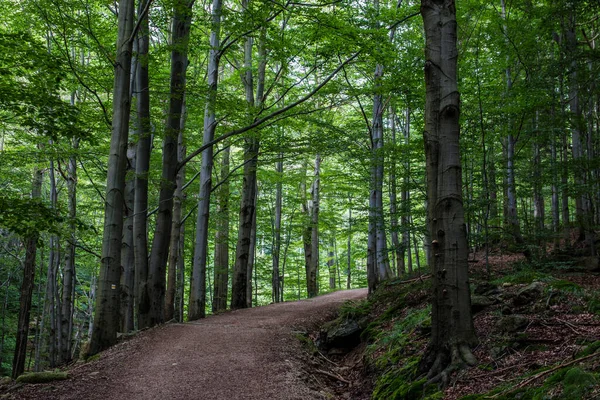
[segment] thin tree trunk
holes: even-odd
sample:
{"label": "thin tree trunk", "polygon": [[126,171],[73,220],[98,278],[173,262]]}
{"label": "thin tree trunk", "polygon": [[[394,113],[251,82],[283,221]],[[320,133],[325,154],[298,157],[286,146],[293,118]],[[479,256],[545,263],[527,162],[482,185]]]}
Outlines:
{"label": "thin tree trunk", "polygon": [[[147,218],[148,212],[148,178],[150,163],[150,156],[152,148],[152,139],[150,113],[149,77],[148,62],[149,37],[147,16],[141,23],[136,42],[137,56],[135,79],[137,107],[137,123],[138,139],[135,158],[136,162],[134,211],[134,223],[133,227],[134,243],[133,247],[135,268],[135,298],[137,302],[138,328],[142,329],[151,326],[150,315],[150,296],[148,279],[149,275],[148,224]],[[142,13],[147,0],[139,2],[138,9],[138,14]]]}
{"label": "thin tree trunk", "polygon": [[[208,146],[202,153],[202,161],[200,179],[200,188],[194,254],[188,315],[188,320],[195,320],[205,317],[206,297],[206,265],[208,246],[210,197],[212,186],[213,146]],[[207,145],[213,140],[217,123],[216,116],[217,87],[219,71],[220,51],[220,39],[222,0],[213,0],[212,6],[210,44],[208,71],[208,94],[205,108],[203,138],[203,144]]]}
{"label": "thin tree trunk", "polygon": [[347,250],[347,277],[346,288],[349,289],[351,288],[351,275],[352,277],[351,271],[352,249],[351,244],[352,246],[352,209],[350,205],[348,216],[348,227]]}
{"label": "thin tree trunk", "polygon": [[[399,276],[403,275],[405,271],[404,258],[402,252],[402,247],[400,243],[399,236],[400,227],[398,223],[397,191],[396,174],[396,157],[393,153],[390,159],[390,191],[389,195],[390,199],[390,215],[391,237],[395,261],[395,267],[396,275]],[[390,122],[392,141],[394,152],[397,151],[396,130],[396,116],[395,109],[390,106]]]}
{"label": "thin tree trunk", "polygon": [[[76,226],[77,210],[77,161],[76,156],[74,153],[69,159],[67,180],[68,200],[69,228],[69,238],[66,250],[65,264],[63,272],[61,326],[62,332],[61,355],[61,363],[71,362],[72,346],[73,306],[73,293],[75,286],[75,252],[77,240],[76,234],[77,230]],[[79,146],[79,139],[75,137],[72,141],[72,150],[77,153]]]}
{"label": "thin tree trunk", "polygon": [[230,187],[228,179],[230,171],[230,148],[226,142],[225,147],[222,152],[220,176],[222,182],[217,194],[216,230],[215,239],[214,262],[214,292],[212,306],[213,313],[223,311],[227,308],[228,291],[229,269],[229,229],[230,225],[229,210]]}
{"label": "thin tree trunk", "polygon": [[[176,309],[176,297],[177,287],[179,258],[181,257],[182,250],[179,248],[185,246],[181,234],[182,231],[181,226],[183,202],[184,200],[183,187],[185,175],[185,167],[178,170],[176,178],[176,190],[174,194],[173,214],[171,239],[168,266],[168,276],[165,303],[165,321],[169,321],[176,317],[179,320],[175,313]],[[183,127],[185,116],[185,106],[183,103],[180,121],[180,129],[178,135],[178,162],[181,162],[185,156],[186,149],[184,144],[183,133]]]}
{"label": "thin tree trunk", "polygon": [[[309,279],[309,272],[312,264],[311,229],[311,217],[312,209],[310,201],[307,196],[306,180],[307,181],[306,171],[308,167],[308,163],[305,161],[303,168],[303,176],[300,185],[300,192],[302,204],[302,212],[304,215],[304,225],[302,235],[304,254],[304,262],[307,290],[308,293]],[[297,291],[301,291],[299,287]]]}
{"label": "thin tree trunk", "polygon": [[[512,133],[513,126],[509,117],[508,122],[508,127],[509,133],[506,140],[507,173],[506,178],[506,194],[507,198],[506,209],[506,221],[510,233],[512,234],[514,242],[521,247],[525,247],[525,242],[522,235],[518,218],[517,207],[516,189],[514,160],[515,154],[516,138]],[[512,89],[512,73],[510,67],[507,67],[505,71],[506,85],[506,92],[509,96]],[[502,19],[506,20],[506,7],[505,0],[501,0],[502,15]],[[531,255],[527,248],[522,248],[523,252],[528,259]],[[504,26],[505,33],[508,27]]]}
{"label": "thin tree trunk", "polygon": [[[26,359],[32,297],[35,278],[35,268],[37,244],[39,233],[32,233],[25,241],[25,248],[26,252],[25,259],[23,266],[23,279],[20,291],[19,312],[15,342],[15,349],[12,367],[12,378],[15,379],[24,372]],[[37,168],[34,173],[31,196],[32,200],[39,201],[41,197],[42,175],[42,171]]]}
{"label": "thin tree trunk", "polygon": [[336,289],[336,280],[335,257],[334,249],[335,241],[335,235],[331,234],[328,252],[328,256],[327,263],[329,275],[329,289]]}
{"label": "thin tree trunk", "polygon": [[272,286],[273,298],[276,303],[280,301],[282,297],[281,295],[280,268],[281,233],[282,211],[282,191],[283,169],[283,153],[279,153],[279,159],[276,163],[277,182],[276,185],[275,211],[274,226],[273,266],[272,277]]}
{"label": "thin tree trunk", "polygon": [[[248,307],[251,302],[251,270],[254,259],[252,252],[251,238],[255,219],[256,206],[258,153],[260,145],[259,131],[255,130],[250,132],[245,139],[244,158],[244,170],[242,196],[240,207],[238,236],[232,288],[231,308],[235,309]],[[250,35],[246,39],[244,50],[244,71],[241,76],[244,86],[246,101],[250,116],[253,116],[255,106],[259,107],[263,104],[266,63],[266,27],[262,26],[260,34],[260,39],[258,47],[258,71],[256,93],[256,99],[254,92],[254,81],[252,65],[252,57],[253,39]],[[245,12],[249,4],[249,0],[242,0],[242,6]]]}
{"label": "thin tree trunk", "polygon": [[[125,217],[123,233],[123,245],[121,255],[121,264],[123,268],[120,285],[121,293],[121,328],[121,332],[131,332],[134,328],[134,312],[135,268],[133,221],[134,220],[135,186],[135,178],[131,179],[127,179],[125,186]],[[130,141],[130,145],[127,152],[128,162],[128,168],[127,177],[135,170],[136,145]]]}
{"label": "thin tree trunk", "polygon": [[[57,346],[58,325],[57,310],[58,312],[56,292],[58,264],[60,259],[59,250],[59,239],[57,235],[51,234],[49,242],[49,253],[47,275],[46,297],[48,301],[46,302],[47,312],[49,319],[48,346],[48,357],[50,369],[56,367],[58,351]],[[51,208],[56,212],[57,200],[57,193],[54,163],[51,159],[49,171],[50,195]]]}
{"label": "thin tree trunk", "polygon": [[[255,298],[254,302],[256,305],[257,299],[257,292],[258,288],[257,279],[257,272],[255,268],[256,252],[257,241],[256,228],[257,228],[256,221],[257,218],[256,213],[256,205],[255,207],[255,211],[253,215],[252,226],[250,234],[250,238],[249,255],[247,266],[247,270],[246,297],[247,307],[250,308],[252,307],[252,293],[254,287],[255,294]],[[258,194],[258,190],[256,187],[255,192],[255,199],[254,204],[257,204]],[[252,279],[254,275],[254,284],[252,284]]]}
{"label": "thin tree trunk", "polygon": [[[169,256],[169,248],[171,241],[174,195],[177,188],[177,174],[179,162],[179,148],[178,143],[181,130],[182,115],[184,110],[184,103],[189,35],[192,15],[192,6],[195,0],[177,0],[173,6],[172,39],[169,107],[162,148],[163,162],[158,211],[149,265],[149,293],[151,301],[150,312],[150,324],[155,325],[165,321],[166,268]],[[169,307],[169,313],[172,318],[172,301]],[[173,253],[178,254],[175,248]]]}
{"label": "thin tree trunk", "polygon": [[404,164],[405,174],[403,178],[402,197],[402,215],[401,219],[402,233],[402,246],[401,244],[403,263],[404,263],[405,252],[407,253],[406,268],[409,274],[413,273],[413,268],[411,252],[410,239],[411,226],[410,222],[411,218],[410,189],[410,125],[411,121],[410,116],[410,108],[407,107],[405,111],[405,125],[403,130],[405,149],[406,149],[404,154],[405,160]]}
{"label": "thin tree trunk", "polygon": [[171,55],[170,96],[169,109],[163,142],[162,153],[163,159],[158,211],[149,264],[148,287],[148,292],[150,299],[149,321],[150,326],[162,323],[165,319],[165,276],[171,238],[173,215],[173,200],[176,187],[176,178],[178,166],[178,143],[185,88],[185,76],[187,65],[187,52],[192,13],[191,8],[194,0],[175,1],[174,7],[173,28],[172,36],[173,48]]}
{"label": "thin tree trunk", "polygon": [[96,301],[96,309],[89,351],[90,356],[116,343],[120,311],[119,302],[120,298],[119,289],[121,268],[120,264],[121,256],[124,198],[127,144],[131,101],[129,92],[132,49],[132,44],[129,39],[133,30],[133,17],[134,5],[132,0],[120,0],[119,5],[117,55],[115,66],[115,73],[113,103],[113,117],[111,143],[107,172],[107,180],[105,202],[105,217],[99,285]]}
{"label": "thin tree trunk", "polygon": [[319,154],[316,155],[314,167],[314,179],[311,188],[310,215],[310,259],[306,269],[307,289],[308,298],[317,296],[319,289],[317,279],[317,274],[319,263],[319,220],[320,198],[319,194],[320,190],[320,170],[321,158]]}

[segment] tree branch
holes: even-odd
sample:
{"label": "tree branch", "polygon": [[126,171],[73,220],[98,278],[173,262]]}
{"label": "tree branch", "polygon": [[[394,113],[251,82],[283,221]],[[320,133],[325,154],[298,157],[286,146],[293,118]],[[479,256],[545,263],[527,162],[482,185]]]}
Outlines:
{"label": "tree branch", "polygon": [[305,102],[317,93],[332,79],[336,76],[338,72],[357,57],[361,53],[358,51],[340,65],[316,87],[306,95],[287,106],[275,111],[268,115],[255,121],[251,124],[224,134],[199,148],[193,152],[181,162],[179,164],[177,168],[178,170],[191,160],[208,148],[221,141],[233,136],[239,135],[257,127],[270,120]]}

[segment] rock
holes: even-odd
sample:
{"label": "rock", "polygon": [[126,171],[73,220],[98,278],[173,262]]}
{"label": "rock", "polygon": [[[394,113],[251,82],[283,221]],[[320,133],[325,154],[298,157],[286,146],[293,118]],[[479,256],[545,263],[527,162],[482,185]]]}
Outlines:
{"label": "rock", "polygon": [[471,309],[473,313],[475,313],[479,312],[488,307],[496,303],[495,302],[494,300],[488,297],[480,295],[473,295],[471,298]]}
{"label": "rock", "polygon": [[542,296],[544,287],[541,282],[533,282],[533,283],[519,290],[513,300],[513,304],[516,306],[522,306],[534,303]]}
{"label": "rock", "polygon": [[344,319],[337,319],[325,325],[320,333],[318,347],[327,350],[334,348],[340,348],[349,349],[353,348],[359,344],[361,340],[360,337],[362,330],[358,322],[352,319],[342,318]]}
{"label": "rock", "polygon": [[496,324],[496,329],[503,333],[512,333],[520,331],[524,329],[529,324],[529,320],[525,317],[521,315],[509,315],[501,318]]}
{"label": "rock", "polygon": [[492,284],[488,282],[483,282],[475,286],[474,293],[476,295],[488,296],[493,295],[497,295],[502,293],[502,289],[497,286]]}

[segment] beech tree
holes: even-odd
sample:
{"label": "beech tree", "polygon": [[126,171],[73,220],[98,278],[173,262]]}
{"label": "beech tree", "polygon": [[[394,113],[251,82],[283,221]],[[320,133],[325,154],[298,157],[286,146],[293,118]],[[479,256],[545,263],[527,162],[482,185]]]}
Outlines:
{"label": "beech tree", "polygon": [[460,100],[458,88],[457,57],[457,30],[455,0],[421,0],[421,10],[425,31],[425,76],[426,94],[424,139],[427,168],[427,184],[428,206],[427,222],[432,242],[432,252],[428,262],[431,268],[433,287],[432,312],[432,332],[428,349],[421,362],[421,369],[429,371],[427,376],[431,382],[441,382],[447,384],[450,374],[465,363],[472,365],[475,359],[470,349],[477,341],[472,320],[467,260],[468,248],[464,218],[459,133]]}
{"label": "beech tree", "polygon": [[110,154],[107,171],[107,180],[105,202],[104,231],[102,249],[102,254],[99,283],[94,320],[94,327],[90,341],[89,354],[93,355],[106,348],[116,343],[118,330],[120,325],[119,317],[120,313],[119,305],[120,295],[119,289],[121,269],[121,241],[123,221],[126,157],[130,110],[130,80],[134,10],[133,0],[120,0],[119,7],[117,53],[117,61],[114,72],[114,84],[113,117]]}

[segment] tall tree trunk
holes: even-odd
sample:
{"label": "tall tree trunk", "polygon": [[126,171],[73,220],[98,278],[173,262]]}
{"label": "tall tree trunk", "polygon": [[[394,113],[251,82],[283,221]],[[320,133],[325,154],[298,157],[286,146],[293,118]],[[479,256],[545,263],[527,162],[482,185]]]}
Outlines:
{"label": "tall tree trunk", "polygon": [[309,264],[306,272],[307,278],[307,287],[308,297],[313,297],[317,296],[319,291],[317,278],[319,263],[319,222],[320,200],[320,171],[321,157],[318,153],[315,158],[314,171],[314,179],[311,188],[311,196],[310,209],[311,221],[310,225],[311,229],[310,234],[310,253],[311,255]]}
{"label": "tall tree trunk", "polygon": [[349,289],[351,288],[351,268],[352,252],[351,254],[352,246],[351,248],[352,240],[352,209],[350,205],[348,212],[348,227],[347,250],[347,277],[346,288]]}
{"label": "tall tree trunk", "polygon": [[[255,298],[254,302],[256,305],[257,299],[257,292],[258,288],[257,281],[257,272],[255,268],[256,255],[257,239],[256,231],[257,225],[256,205],[255,207],[255,211],[253,216],[251,232],[250,233],[250,237],[249,256],[247,266],[247,272],[246,276],[247,280],[246,287],[246,303],[248,308],[251,308],[253,303],[252,295],[254,288]],[[255,190],[255,205],[257,204],[258,194],[258,187]],[[254,285],[252,281],[254,276]]]}
{"label": "tall tree trunk", "polygon": [[185,261],[184,257],[185,253],[185,224],[181,222],[180,227],[180,244],[178,247],[179,253],[177,265],[177,283],[176,287],[175,310],[175,314],[178,322],[180,323],[184,322],[184,310],[185,304],[184,300],[185,296]]}
{"label": "tall tree trunk", "polygon": [[[251,278],[249,274],[249,263],[253,263],[253,257],[251,257],[251,238],[256,209],[256,197],[258,153],[260,144],[259,131],[254,130],[245,137],[243,187],[240,207],[238,237],[236,248],[236,255],[233,278],[231,309],[246,308],[251,300],[248,295]],[[263,104],[266,61],[266,27],[262,26],[258,48],[258,56],[259,60],[256,93],[256,99],[254,92],[254,81],[252,65],[252,57],[253,39],[250,35],[246,39],[244,50],[244,71],[241,76],[244,85],[246,101],[250,116],[254,116],[254,108]],[[243,0],[242,7],[246,10],[249,4],[249,0]]]}
{"label": "tall tree trunk", "polygon": [[405,111],[405,125],[403,130],[405,149],[404,156],[405,160],[404,164],[405,174],[403,178],[402,192],[401,196],[402,204],[402,215],[401,219],[402,233],[402,241],[401,248],[403,261],[406,254],[407,257],[406,264],[406,269],[409,274],[413,273],[413,268],[411,252],[410,239],[411,226],[410,222],[411,218],[410,189],[410,125],[411,121],[410,116],[410,109],[408,106]]}
{"label": "tall tree trunk", "polygon": [[328,269],[329,275],[329,289],[336,289],[336,271],[335,267],[336,263],[335,250],[334,252],[335,240],[335,235],[336,234],[332,233],[330,239],[327,262]]}
{"label": "tall tree trunk", "polygon": [[[524,254],[528,259],[531,256],[530,251],[525,246],[525,242],[522,235],[518,218],[517,207],[516,189],[514,160],[515,156],[515,149],[517,138],[513,135],[511,119],[509,117],[508,122],[508,133],[506,141],[507,172],[506,179],[506,195],[507,199],[506,206],[506,223],[516,245],[522,248]],[[506,87],[506,95],[510,96],[513,84],[512,79],[512,72],[510,66],[505,69]],[[506,5],[505,0],[501,0],[502,16],[504,21],[506,18]],[[506,24],[504,28],[505,34],[507,30]]]}
{"label": "tall tree trunk", "polygon": [[213,313],[226,310],[227,306],[228,292],[229,266],[229,229],[230,225],[229,212],[229,206],[230,188],[229,184],[230,162],[230,148],[227,142],[222,152],[220,176],[221,180],[221,185],[218,190],[217,197],[216,227],[214,258],[214,292],[212,306]]}
{"label": "tall tree trunk", "polygon": [[533,186],[534,224],[534,233],[537,240],[537,244],[543,256],[545,252],[545,244],[542,236],[544,235],[545,227],[545,204],[542,191],[543,187],[542,176],[542,167],[541,146],[539,143],[539,137],[537,115],[534,122],[535,136],[533,146]]}
{"label": "tall tree trunk", "polygon": [[[56,367],[58,351],[57,344],[59,341],[57,337],[59,328],[58,325],[59,320],[58,315],[59,307],[57,307],[57,298],[55,295],[57,287],[57,276],[60,257],[59,250],[59,239],[57,235],[51,234],[49,242],[49,250],[46,286],[46,302],[45,306],[47,310],[46,314],[49,318],[48,347],[48,354],[49,366],[52,368]],[[55,171],[54,163],[51,159],[49,171],[50,195],[50,201],[52,209],[56,212],[58,196],[56,184]]]}
{"label": "tall tree trunk", "polygon": [[[205,317],[206,293],[206,265],[208,246],[210,197],[212,186],[213,146],[209,146],[202,153],[202,161],[200,179],[200,186],[194,255],[188,315],[188,320],[195,320]],[[220,35],[222,0],[213,0],[212,6],[210,44],[208,67],[208,94],[205,108],[203,138],[203,144],[208,144],[213,140],[217,123],[216,118],[216,105],[220,55]]]}
{"label": "tall tree trunk", "polygon": [[132,43],[129,39],[133,30],[133,18],[134,5],[132,0],[119,0],[117,53],[114,84],[112,133],[107,172],[107,183],[106,188],[104,230],[99,284],[96,302],[96,311],[94,319],[94,327],[90,343],[89,355],[93,355],[115,343],[120,323],[119,290],[121,267],[121,251],[124,199],[127,143],[131,100],[129,91],[132,50]]}
{"label": "tall tree trunk", "polygon": [[[15,349],[12,367],[12,378],[15,379],[24,372],[26,359],[31,307],[35,275],[35,269],[37,244],[39,233],[32,233],[29,237],[25,239],[25,248],[26,252],[25,259],[23,266],[23,278],[20,291],[19,312],[15,342]],[[41,197],[42,173],[41,169],[36,169],[34,173],[31,196],[32,200],[39,201]]]}
{"label": "tall tree trunk", "polygon": [[585,120],[583,114],[583,108],[580,103],[579,82],[579,64],[577,58],[577,34],[576,11],[572,8],[566,32],[566,46],[567,56],[570,63],[569,84],[569,104],[572,138],[572,154],[574,166],[574,178],[577,189],[575,198],[576,212],[576,222],[579,233],[578,240],[583,242],[593,255],[594,252],[593,233],[590,224],[593,220],[593,216],[590,211],[589,190],[586,180],[587,170],[584,144],[585,140],[584,136],[586,131]]}
{"label": "tall tree trunk", "polygon": [[389,195],[390,199],[390,216],[391,238],[395,261],[395,271],[397,276],[400,276],[404,274],[405,270],[404,258],[402,253],[402,249],[399,238],[400,227],[398,223],[397,191],[396,174],[396,153],[397,149],[396,132],[396,113],[394,108],[390,106],[389,115],[392,140],[393,153],[390,159],[390,191]]}
{"label": "tall tree trunk", "polygon": [[421,362],[421,370],[428,371],[429,380],[447,384],[451,372],[464,363],[472,364],[476,361],[469,348],[477,342],[471,312],[468,270],[468,248],[465,228],[462,195],[462,179],[459,143],[459,125],[460,103],[457,85],[457,26],[454,0],[421,0],[421,13],[424,23],[426,41],[425,52],[426,61],[425,68],[426,97],[424,138],[427,171],[427,192],[429,204],[427,220],[433,246],[433,254],[429,260],[432,273],[433,294],[432,305],[432,331],[429,346]]}
{"label": "tall tree trunk", "polygon": [[180,0],[175,2],[173,9],[173,22],[170,85],[170,94],[169,109],[163,142],[162,153],[163,159],[158,210],[149,264],[148,287],[148,292],[150,299],[149,322],[151,326],[164,322],[166,281],[166,267],[168,259],[173,217],[173,200],[176,187],[176,178],[178,167],[178,142],[184,99],[187,63],[187,53],[192,14],[192,6],[195,0]]}
{"label": "tall tree trunk", "polygon": [[[123,233],[123,242],[121,256],[121,264],[123,268],[120,285],[121,295],[120,305],[121,309],[121,332],[128,332],[134,330],[134,315],[135,267],[133,221],[134,220],[135,186],[135,178],[126,180],[125,189],[125,217]],[[135,143],[130,142],[129,148],[127,152],[128,162],[128,171],[127,176],[131,176],[130,172],[135,171],[135,162],[136,148]]]}
{"label": "tall tree trunk", "polygon": [[[63,272],[61,324],[62,333],[61,354],[61,362],[64,363],[71,361],[72,346],[73,310],[73,295],[76,271],[75,266],[75,252],[77,240],[76,234],[77,230],[76,226],[77,210],[77,159],[75,153],[69,159],[67,174],[68,206],[69,224],[69,238],[66,249],[65,265]],[[72,138],[72,149],[76,153],[79,147],[79,138]]]}
{"label": "tall tree trunk", "polygon": [[[168,276],[165,303],[165,321],[169,321],[175,318],[177,282],[177,271],[182,250],[179,248],[185,246],[181,234],[182,209],[184,200],[183,187],[185,175],[185,168],[178,169],[176,177],[176,189],[174,194],[173,213],[171,232],[170,248],[168,266]],[[185,106],[183,103],[180,120],[180,127],[178,135],[178,163],[184,159],[186,150],[183,137],[183,127],[185,116]]]}
{"label": "tall tree trunk", "polygon": [[279,153],[279,158],[276,164],[277,181],[276,186],[275,211],[274,224],[273,262],[272,279],[272,286],[273,298],[276,303],[282,299],[280,276],[280,261],[281,239],[282,206],[282,191],[283,169],[283,153]]}
{"label": "tall tree trunk", "polygon": [[[148,56],[149,42],[148,20],[146,16],[140,25],[140,31],[137,36],[137,57],[135,79],[137,107],[137,120],[138,140],[135,159],[136,163],[134,213],[134,223],[133,227],[134,241],[135,282],[138,320],[138,328],[142,329],[151,326],[150,315],[151,302],[149,290],[148,223],[147,219],[148,213],[148,178],[152,145],[150,110]],[[138,14],[142,13],[147,0],[139,2],[138,9]]]}
{"label": "tall tree trunk", "polygon": [[383,281],[392,277],[392,273],[390,267],[387,246],[383,208],[384,153],[383,122],[383,109],[384,111],[383,96],[378,92],[382,89],[380,81],[383,76],[383,65],[377,65],[375,74],[376,88],[376,93],[374,97],[372,133],[373,149],[373,159],[375,172],[374,183],[374,189],[375,205],[374,216],[375,220],[376,250],[376,268],[378,281]]}
{"label": "tall tree trunk", "polygon": [[[306,171],[308,167],[308,163],[303,164],[303,177],[300,186],[300,193],[302,201],[302,212],[304,215],[304,219],[303,236],[302,236],[304,252],[305,269],[307,289],[308,293],[309,279],[309,273],[312,263],[311,231],[312,233],[311,224],[311,217],[312,209],[311,204],[307,197],[306,181],[307,181]],[[299,287],[297,291],[301,291]]]}

